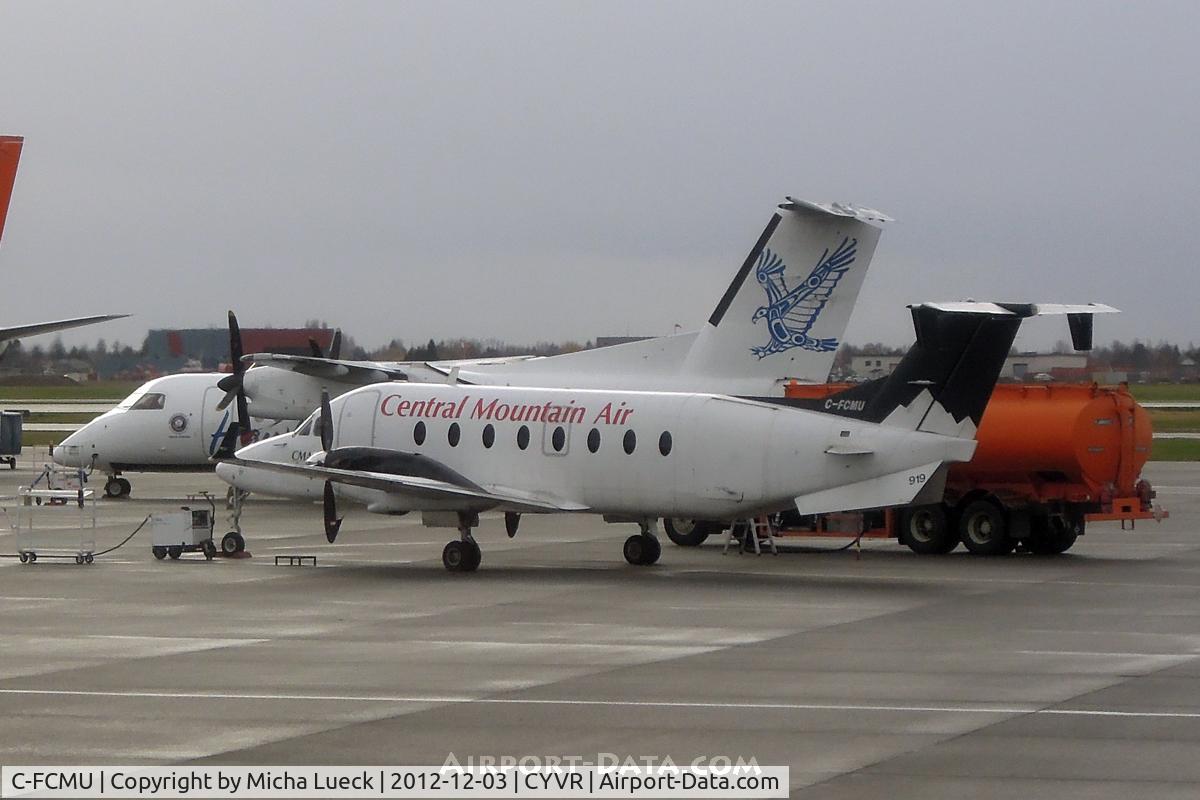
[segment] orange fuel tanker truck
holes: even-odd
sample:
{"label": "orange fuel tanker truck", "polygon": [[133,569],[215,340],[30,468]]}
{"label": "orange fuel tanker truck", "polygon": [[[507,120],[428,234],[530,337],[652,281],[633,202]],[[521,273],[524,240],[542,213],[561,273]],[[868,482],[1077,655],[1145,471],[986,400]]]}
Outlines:
{"label": "orange fuel tanker truck", "polygon": [[[1036,553],[1055,554],[1067,551],[1091,522],[1159,519],[1166,515],[1152,504],[1156,493],[1139,475],[1150,454],[1152,430],[1148,414],[1131,396],[1126,386],[1111,388],[1094,385],[998,384],[981,421],[976,452],[971,462],[950,465],[942,503],[844,515],[784,518],[788,530],[805,535],[847,531],[847,517],[853,521],[849,532],[870,537],[894,537],[919,554],[945,554],[961,543],[974,554],[1004,555],[1019,545]],[[689,520],[664,520],[667,535],[678,545],[697,545],[723,525]],[[845,384],[807,385],[788,385],[786,397],[817,400],[847,388]]]}

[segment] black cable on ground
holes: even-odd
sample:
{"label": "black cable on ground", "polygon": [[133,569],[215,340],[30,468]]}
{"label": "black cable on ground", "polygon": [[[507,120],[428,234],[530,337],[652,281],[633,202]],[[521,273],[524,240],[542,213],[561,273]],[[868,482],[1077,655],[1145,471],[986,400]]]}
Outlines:
{"label": "black cable on ground", "polygon": [[152,515],[147,515],[139,525],[123,540],[119,544],[102,551],[92,553],[93,557],[101,556],[114,551],[125,545],[139,532],[150,519]]}

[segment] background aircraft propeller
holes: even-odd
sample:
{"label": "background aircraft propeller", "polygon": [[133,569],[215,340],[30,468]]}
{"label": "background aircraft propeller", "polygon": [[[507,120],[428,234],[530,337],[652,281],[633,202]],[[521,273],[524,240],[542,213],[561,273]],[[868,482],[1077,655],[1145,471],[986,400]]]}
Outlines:
{"label": "background aircraft propeller", "polygon": [[[336,501],[332,481],[325,481],[324,488],[324,524],[326,536],[329,543],[333,543],[337,536],[343,519],[337,516]],[[327,454],[331,450],[333,442],[333,425],[328,391],[323,388],[321,398],[320,429],[320,435],[323,451]]]}
{"label": "background aircraft propeller", "polygon": [[244,378],[246,367],[242,360],[243,350],[240,330],[235,313],[231,309],[228,313],[230,342],[230,353],[232,372],[218,381],[217,386],[227,393],[216,406],[217,410],[223,410],[236,399],[237,420],[231,421],[222,442],[214,455],[218,457],[233,455],[240,434],[247,434],[251,431],[248,405],[244,389]]}

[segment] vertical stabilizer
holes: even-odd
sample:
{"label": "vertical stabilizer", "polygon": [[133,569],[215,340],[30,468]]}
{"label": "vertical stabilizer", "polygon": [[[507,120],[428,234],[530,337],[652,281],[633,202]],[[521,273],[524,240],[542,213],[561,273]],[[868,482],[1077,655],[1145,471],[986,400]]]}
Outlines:
{"label": "vertical stabilizer", "polygon": [[11,136],[0,136],[0,241],[2,241],[3,234],[19,160],[23,144],[23,137]]}
{"label": "vertical stabilizer", "polygon": [[842,204],[819,204],[788,198],[773,216],[690,349],[683,366],[684,374],[711,380],[711,385],[737,387],[740,381],[774,381],[777,386],[793,379],[815,383],[826,380],[880,237],[879,224],[892,220],[874,209]]}

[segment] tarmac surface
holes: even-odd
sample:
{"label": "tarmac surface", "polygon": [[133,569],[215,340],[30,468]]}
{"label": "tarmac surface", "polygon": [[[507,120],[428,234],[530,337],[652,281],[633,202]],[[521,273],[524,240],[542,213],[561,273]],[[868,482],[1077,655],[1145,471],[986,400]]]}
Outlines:
{"label": "tarmac surface", "polygon": [[[1146,470],[1171,518],[1123,532],[1114,524],[1095,525],[1065,557],[919,557],[891,542],[867,541],[861,551],[721,556],[719,541],[693,550],[666,544],[658,566],[632,567],[619,552],[630,529],[582,516],[528,517],[510,541],[498,516],[486,516],[478,533],[484,561],[477,574],[447,574],[439,553],[452,532],[351,509],[336,546],[323,540],[319,506],[252,499],[243,520],[253,559],[154,561],[146,531],[90,566],[41,558],[35,565],[0,559],[0,764],[431,764],[501,756],[672,758],[677,764],[720,755],[791,767],[792,798],[1195,798],[1200,785],[1200,464],[1153,464]],[[150,512],[177,508],[188,491],[225,489],[212,475],[133,475],[133,499],[99,501],[98,550],[119,542]],[[44,547],[76,547],[77,508],[39,510]],[[317,567],[275,566],[274,555],[316,555]],[[33,473],[0,471],[0,493],[10,494]],[[16,535],[0,533],[0,553],[16,552]],[[805,540],[828,549],[840,542]]]}

